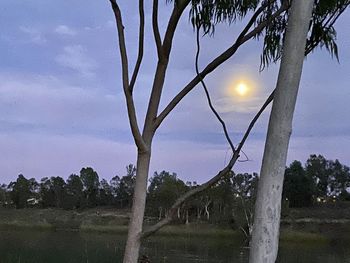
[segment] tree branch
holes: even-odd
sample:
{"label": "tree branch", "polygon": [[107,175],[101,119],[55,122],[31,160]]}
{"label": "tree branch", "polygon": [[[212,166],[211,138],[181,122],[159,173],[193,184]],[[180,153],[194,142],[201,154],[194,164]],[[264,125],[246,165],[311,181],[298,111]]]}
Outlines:
{"label": "tree branch", "polygon": [[115,16],[117,28],[119,44],[119,48],[120,52],[122,68],[122,78],[123,88],[126,100],[129,121],[131,129],[135,142],[135,143],[140,151],[148,151],[148,147],[145,143],[142,137],[138,127],[136,113],[134,103],[131,92],[129,88],[128,60],[126,47],[125,42],[124,27],[122,19],[121,12],[119,6],[115,0],[110,0],[111,5]]}
{"label": "tree branch", "polygon": [[258,35],[267,25],[270,20],[280,15],[289,8],[287,5],[282,5],[269,19],[264,21],[259,24],[252,30],[248,33],[249,30],[263,10],[264,10],[265,6],[260,7],[254,14],[235,42],[234,44],[213,60],[201,71],[199,75],[195,76],[170,102],[159,115],[156,119],[155,124],[157,129],[163,121],[167,116],[187,94],[200,82],[200,79],[203,79],[209,74],[226,61],[233,56],[240,46],[247,41],[252,38]]}
{"label": "tree branch", "polygon": [[159,60],[161,57],[161,55],[162,43],[159,31],[158,20],[158,0],[154,0],[153,3],[152,21],[152,25],[153,31],[154,36],[157,50],[158,58]]}
{"label": "tree branch", "polygon": [[145,23],[144,6],[144,2],[143,0],[139,0],[139,15],[140,19],[139,34],[139,42],[138,55],[134,70],[132,76],[129,86],[129,89],[131,93],[132,93],[141,64],[143,56],[144,50],[144,29]]}
{"label": "tree branch", "polygon": [[146,141],[151,139],[155,131],[154,122],[158,113],[159,105],[164,84],[170,54],[174,35],[176,29],[179,21],[183,12],[190,1],[191,0],[185,0],[181,1],[174,2],[174,7],[167,26],[161,51],[161,55],[158,61],[156,71],[154,78],[152,89],[147,111],[143,133],[143,137]]}
{"label": "tree branch", "polygon": [[200,81],[202,85],[206,95],[209,106],[211,110],[221,124],[224,132],[225,137],[231,148],[232,152],[235,152],[235,148],[230,137],[225,123],[214,107],[212,103],[208,89],[204,81],[200,76],[199,68],[199,64],[200,44],[200,28],[201,27],[197,26],[196,31],[196,40],[197,50],[195,58],[195,69],[197,74],[200,78]]}
{"label": "tree branch", "polygon": [[216,183],[225,175],[231,171],[234,165],[239,158],[239,154],[244,144],[255,124],[261,115],[268,105],[272,102],[274,95],[274,90],[269,96],[258,112],[252,120],[249,125],[242,139],[230,160],[228,164],[217,174],[205,183],[196,188],[193,188],[177,199],[173,206],[171,207],[167,216],[163,219],[154,225],[146,229],[142,234],[142,238],[146,238],[156,232],[161,228],[172,221],[177,208],[183,204],[187,200],[191,197],[202,192]]}

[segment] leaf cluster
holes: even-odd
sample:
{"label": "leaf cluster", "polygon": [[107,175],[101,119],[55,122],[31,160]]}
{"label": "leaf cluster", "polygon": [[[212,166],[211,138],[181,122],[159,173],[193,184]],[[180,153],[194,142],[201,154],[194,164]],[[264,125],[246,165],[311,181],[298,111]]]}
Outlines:
{"label": "leaf cluster", "polygon": [[[291,1],[285,0],[203,0],[191,0],[190,20],[194,28],[203,30],[204,34],[214,35],[216,24],[224,22],[230,24],[237,22],[237,20],[243,20],[250,14],[256,12],[258,8],[263,7],[263,12],[259,13],[255,20],[254,25],[255,26],[268,22],[266,27],[255,38],[263,38],[263,48],[261,56],[261,71],[271,63],[275,63],[280,59],[283,49],[283,44],[289,13],[289,8],[284,12],[276,16],[273,15],[284,6],[290,6]],[[338,48],[336,42],[337,36],[334,24],[339,17],[350,4],[350,0],[315,0],[315,3],[307,41],[306,54],[310,53],[317,47],[325,48],[330,54],[338,59]]]}

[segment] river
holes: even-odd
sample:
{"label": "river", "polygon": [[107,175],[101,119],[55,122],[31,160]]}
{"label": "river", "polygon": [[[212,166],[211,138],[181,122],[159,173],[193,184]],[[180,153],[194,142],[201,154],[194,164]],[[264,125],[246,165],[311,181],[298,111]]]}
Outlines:
{"label": "river", "polygon": [[[7,263],[109,263],[122,262],[122,258],[125,236],[121,235],[71,232],[49,232],[12,230],[8,231],[0,230],[0,263]],[[224,263],[229,262],[246,263],[248,258],[249,250],[241,246],[241,241],[226,237],[193,237],[163,236],[153,238],[145,242],[141,253],[148,256],[154,263],[191,263],[195,262],[216,263]],[[326,243],[318,244],[314,242],[285,242],[281,244],[278,262],[287,263],[350,263],[350,244],[339,240]]]}

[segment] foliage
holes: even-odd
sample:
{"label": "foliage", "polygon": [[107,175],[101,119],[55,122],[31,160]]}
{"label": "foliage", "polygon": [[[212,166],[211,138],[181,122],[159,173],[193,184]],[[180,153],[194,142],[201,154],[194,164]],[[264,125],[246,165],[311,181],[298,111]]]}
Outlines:
{"label": "foliage", "polygon": [[298,207],[309,206],[312,204],[315,193],[315,183],[310,175],[306,173],[302,165],[299,161],[295,161],[290,164],[290,166],[286,168],[285,172],[285,176],[283,194],[284,198],[289,202],[290,207]]}
{"label": "foliage", "polygon": [[25,178],[21,173],[16,181],[17,182],[11,182],[9,186],[11,188],[12,188],[11,194],[11,198],[17,209],[18,208],[22,208],[27,207],[27,201],[31,196],[31,185],[29,180]]}
{"label": "foliage", "polygon": [[82,168],[80,172],[80,177],[83,184],[83,187],[84,191],[87,201],[88,207],[92,207],[97,205],[97,199],[96,197],[98,193],[99,183],[99,177],[96,171],[95,171],[90,167],[86,167],[88,168]]}
{"label": "foliage", "polygon": [[174,173],[170,174],[169,172],[163,171],[159,173],[155,172],[153,176],[150,180],[150,184],[148,188],[147,206],[149,210],[157,214],[159,213],[159,218],[162,218],[162,214],[163,212],[165,217],[165,215],[176,199],[188,190],[188,189],[183,181],[177,178],[177,175]]}
{"label": "foliage", "polygon": [[[11,182],[8,186],[4,184],[0,186],[0,206],[10,206],[12,202],[18,209],[34,205],[27,200],[32,200],[36,206],[45,208],[52,207],[68,209],[79,209],[94,206],[113,206],[117,208],[131,208],[133,191],[135,183],[136,169],[135,165],[129,164],[126,168],[126,173],[124,177],[114,176],[109,183],[105,178],[98,182],[98,173],[91,168],[82,168],[80,176],[72,173],[66,181],[59,176],[42,178],[38,184],[34,178],[28,180],[21,173],[15,182]],[[216,224],[229,224],[237,228],[244,229],[247,233],[251,225],[252,212],[256,196],[258,177],[256,173],[245,173],[235,174],[231,172],[210,188],[186,201],[177,211],[178,222],[205,221]],[[283,198],[288,201],[290,207],[300,207],[311,206],[321,201],[335,200],[344,201],[350,201],[350,168],[342,164],[337,160],[328,160],[321,155],[310,155],[304,166],[298,161],[293,162],[285,169],[285,178],[283,190]],[[199,186],[196,182],[184,182],[174,173],[163,171],[154,173],[153,177],[149,181],[146,210],[148,215],[159,219],[164,218],[175,200],[186,192]]]}
{"label": "foliage", "polygon": [[[190,18],[193,26],[202,28],[205,34],[213,34],[218,23],[227,22],[231,24],[246,17],[248,13],[256,12],[257,16],[254,22],[255,26],[261,25],[265,21],[270,21],[258,37],[264,37],[261,59],[261,70],[272,62],[274,63],[279,60],[281,56],[285,31],[288,19],[288,12],[282,12],[276,16],[272,16],[279,10],[288,5],[288,1],[283,0],[279,1],[263,0],[264,1],[252,0],[239,1],[215,0],[192,0],[190,14]],[[337,35],[334,24],[338,18],[350,4],[350,0],[315,0],[315,4],[312,16],[307,42],[308,51],[314,50],[318,46],[325,49],[333,56],[338,57],[338,48],[336,42]]]}

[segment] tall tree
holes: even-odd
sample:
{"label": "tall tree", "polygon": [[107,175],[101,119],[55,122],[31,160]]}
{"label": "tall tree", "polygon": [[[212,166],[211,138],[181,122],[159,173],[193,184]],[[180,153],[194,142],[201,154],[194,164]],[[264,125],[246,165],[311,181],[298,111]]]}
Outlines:
{"label": "tall tree", "polygon": [[274,99],[270,117],[258,188],[257,198],[255,206],[254,221],[249,263],[275,263],[277,257],[279,237],[281,202],[284,175],[289,141],[292,130],[292,122],[302,70],[308,30],[310,23],[314,1],[312,0],[305,0],[301,1],[292,1],[292,5],[283,47],[283,51]]}
{"label": "tall tree", "polygon": [[148,188],[148,195],[147,200],[148,204],[148,208],[152,210],[158,210],[159,215],[159,219],[161,219],[162,215],[166,215],[168,211],[177,198],[187,190],[185,183],[180,179],[179,179],[175,173],[171,173],[164,171],[159,173],[155,172],[153,176],[150,180],[150,184]]}
{"label": "tall tree", "polygon": [[67,208],[78,208],[82,207],[84,203],[83,199],[83,184],[80,177],[79,176],[75,174],[71,174],[67,180],[66,188],[67,192],[67,197],[66,204],[65,204]]}
{"label": "tall tree", "polygon": [[[164,36],[161,35],[158,23],[158,0],[153,0],[152,13],[152,26],[157,54],[156,58],[157,62],[145,119],[142,130],[139,126],[133,97],[135,86],[142,62],[144,50],[145,23],[144,0],[139,0],[139,45],[136,63],[131,74],[129,74],[129,60],[124,32],[125,28],[121,10],[117,0],[109,0],[116,20],[119,47],[122,69],[122,85],[125,97],[130,127],[137,150],[137,172],[131,217],[124,259],[124,263],[137,263],[141,239],[173,220],[170,216],[155,226],[143,232],[142,229],[146,198],[147,186],[153,139],[157,129],[183,98],[209,75],[236,53],[239,47],[251,39],[263,36],[264,40],[262,59],[262,66],[266,65],[271,61],[277,61],[281,54],[282,37],[284,33],[289,6],[289,1],[267,0],[262,1],[256,0],[241,1],[187,0],[166,1],[173,2],[170,17],[166,23]],[[227,49],[213,59],[200,72],[197,65],[197,73],[174,97],[162,111],[159,107],[171,54],[173,41],[179,20],[183,16],[185,9],[189,7],[192,24],[198,29],[203,29],[205,33],[212,33],[216,23],[227,21],[233,23],[238,20],[246,22],[238,36]],[[323,3],[323,7],[319,12],[315,12],[308,43],[309,52],[320,44],[336,54],[336,48],[334,30],[333,26],[339,15],[348,4],[348,0],[336,1],[326,4],[327,0],[318,0],[317,3]],[[220,172],[210,180],[199,187],[194,188],[177,200],[171,209],[177,209],[185,200],[215,184],[219,179],[230,171],[239,157],[241,149],[257,119],[273,98],[272,93],[248,128],[236,150],[231,141],[230,143],[233,152],[231,160]],[[250,19],[242,19],[250,15]]]}
{"label": "tall tree", "polygon": [[19,174],[17,179],[16,182],[11,182],[9,186],[11,188],[12,188],[11,194],[11,198],[17,209],[27,207],[27,201],[31,196],[31,185],[29,180],[25,178],[22,174]]}
{"label": "tall tree", "polygon": [[80,172],[80,178],[83,184],[84,189],[84,193],[85,193],[88,206],[92,207],[97,205],[97,200],[99,184],[99,177],[97,173],[93,168],[89,167],[85,168],[82,168]]}
{"label": "tall tree", "polygon": [[100,181],[99,194],[99,205],[110,205],[112,202],[112,196],[113,198],[112,192],[112,188],[109,184],[107,180],[103,179]]}
{"label": "tall tree", "polygon": [[132,204],[132,199],[134,192],[136,177],[136,168],[134,165],[130,164],[126,167],[126,175],[121,178],[117,189],[117,199],[119,200],[121,204],[121,208],[125,208],[126,207],[130,208]]}
{"label": "tall tree", "polygon": [[317,196],[318,197],[326,198],[328,194],[329,174],[329,162],[321,155],[310,155],[306,163],[306,172],[310,177],[314,178],[315,182],[316,182]]}
{"label": "tall tree", "polygon": [[342,164],[337,159],[334,161],[329,161],[329,194],[333,197],[342,198],[342,196],[347,196],[347,190],[350,186],[350,168]]}
{"label": "tall tree", "polygon": [[285,177],[283,185],[283,196],[288,199],[289,205],[291,207],[301,207],[313,205],[312,204],[315,193],[316,188],[315,183],[312,177],[308,175],[302,165],[299,161],[293,161],[290,165],[285,171]]}
{"label": "tall tree", "polygon": [[0,187],[0,206],[6,206],[8,203],[8,197],[7,199],[8,194],[7,192],[8,186],[5,184],[1,184]]}

